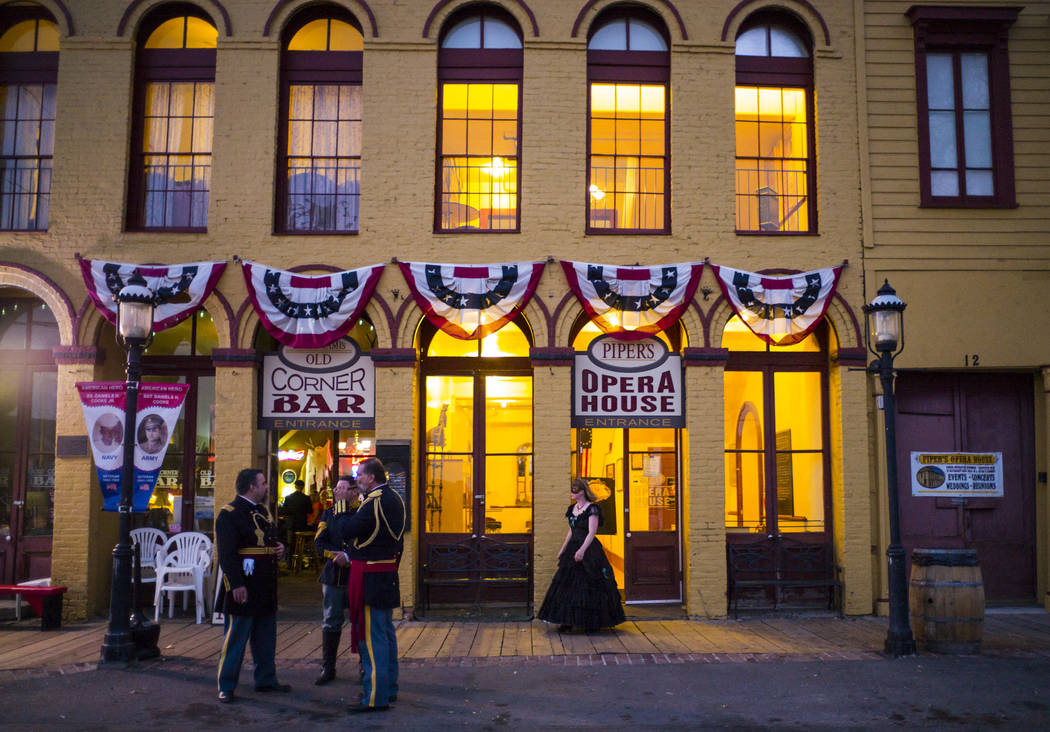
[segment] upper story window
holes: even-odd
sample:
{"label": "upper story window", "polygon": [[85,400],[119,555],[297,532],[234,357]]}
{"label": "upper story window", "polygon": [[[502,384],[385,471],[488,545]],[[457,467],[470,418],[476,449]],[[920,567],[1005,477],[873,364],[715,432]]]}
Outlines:
{"label": "upper story window", "polygon": [[809,35],[805,28],[788,16],[762,14],[745,22],[736,40],[735,126],[736,130],[736,228],[738,233],[811,233],[817,230],[816,206],[813,197],[815,190],[815,148],[812,56]]}
{"label": "upper story window", "polygon": [[669,157],[669,45],[666,30],[658,18],[639,11],[627,14],[612,10],[597,20],[588,42],[589,127],[588,132],[588,233],[666,233],[670,232]]}
{"label": "upper story window", "polygon": [[59,37],[58,26],[43,9],[28,5],[8,5],[0,15],[0,230],[46,230],[48,226],[52,164]]}
{"label": "upper story window", "polygon": [[217,31],[210,19],[195,7],[181,4],[164,5],[146,19],[140,29],[136,59],[127,228],[133,230],[206,231],[210,188],[214,105],[214,85]]}
{"label": "upper story window", "polygon": [[362,75],[363,37],[356,19],[344,10],[328,6],[312,8],[298,15],[285,31],[281,67],[281,116],[278,169],[278,208],[275,218],[275,229],[281,233],[355,233],[359,227],[360,177],[362,136]]}
{"label": "upper story window", "polygon": [[438,200],[435,209],[435,231],[519,232],[520,200],[518,192],[520,184],[522,47],[521,32],[513,18],[497,8],[484,6],[480,9],[472,6],[465,14],[454,15],[446,24],[441,35],[439,58],[439,109],[437,182]]}
{"label": "upper story window", "polygon": [[1009,71],[1008,30],[1020,11],[1020,7],[980,8],[914,6],[907,12],[914,26],[921,204],[925,206],[1006,207],[1015,206]]}

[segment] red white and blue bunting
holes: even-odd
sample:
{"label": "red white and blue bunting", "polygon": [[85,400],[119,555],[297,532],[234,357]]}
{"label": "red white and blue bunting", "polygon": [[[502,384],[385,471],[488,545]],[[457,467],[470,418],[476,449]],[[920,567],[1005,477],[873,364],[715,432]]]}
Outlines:
{"label": "red white and blue bunting", "polygon": [[341,338],[353,328],[366,306],[384,269],[382,264],[316,276],[309,276],[271,268],[243,259],[241,264],[250,299],[264,328],[281,343],[290,347],[306,349],[321,348]]}
{"label": "red white and blue bunting", "polygon": [[620,340],[638,340],[666,329],[678,320],[691,301],[702,275],[703,263],[697,262],[647,267],[635,266],[629,267],[565,261],[561,262],[570,287],[591,319],[604,332]]}
{"label": "red white and blue bunting", "polygon": [[122,289],[133,272],[138,270],[159,299],[154,314],[154,332],[162,331],[176,325],[192,315],[211,294],[226,266],[226,262],[198,262],[174,265],[140,265],[79,258],[81,271],[89,296],[100,313],[111,323],[117,325],[117,304],[113,297]]}
{"label": "red white and blue bunting", "polygon": [[430,321],[447,334],[463,340],[476,340],[497,331],[523,310],[534,293],[544,266],[544,262],[523,262],[481,265],[465,265],[399,262],[400,268],[416,302]]}
{"label": "red white and blue bunting", "polygon": [[835,292],[842,268],[838,266],[787,276],[772,277],[711,264],[723,293],[736,313],[752,332],[770,345],[786,346],[800,342],[813,330],[825,313]]}

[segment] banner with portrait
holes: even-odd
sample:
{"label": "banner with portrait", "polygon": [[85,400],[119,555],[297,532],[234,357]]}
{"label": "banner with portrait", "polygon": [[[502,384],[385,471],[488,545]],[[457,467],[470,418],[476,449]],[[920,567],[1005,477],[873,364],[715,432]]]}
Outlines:
{"label": "banner with portrait", "polygon": [[[177,423],[189,388],[188,384],[141,382],[139,386],[137,415],[132,436],[135,441],[132,492],[132,511],[139,514],[147,510],[174,428]],[[103,511],[119,511],[124,457],[126,390],[125,382],[78,382],[77,386],[103,498]]]}

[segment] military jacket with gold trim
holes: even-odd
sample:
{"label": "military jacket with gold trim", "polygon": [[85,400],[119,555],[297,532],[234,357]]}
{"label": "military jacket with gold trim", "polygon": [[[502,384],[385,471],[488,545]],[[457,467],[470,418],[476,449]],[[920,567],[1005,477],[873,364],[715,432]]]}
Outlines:
{"label": "military jacket with gold trim", "polygon": [[324,511],[320,519],[314,541],[316,554],[326,560],[319,580],[322,584],[341,587],[347,587],[349,570],[348,566],[341,567],[332,560],[336,555],[348,550],[338,533],[336,523],[337,517],[345,513],[349,513],[356,509],[356,505],[348,501],[337,501],[329,508]]}
{"label": "military jacket with gold trim", "polygon": [[[406,515],[405,504],[399,494],[384,483],[373,489],[363,500],[357,511],[337,518],[336,523],[338,532],[346,544],[351,560],[375,561],[399,558],[403,550],[403,536]],[[364,574],[365,604],[377,608],[392,608],[400,606],[400,597],[397,571]]]}
{"label": "military jacket with gold trim", "polygon": [[[223,507],[216,519],[215,532],[218,561],[223,573],[223,580],[216,607],[221,612],[236,615],[264,616],[274,614],[277,608],[277,567],[276,548],[278,544],[277,533],[265,504],[254,504],[239,495],[232,502]],[[248,597],[244,604],[233,601],[232,590],[241,586],[247,587]],[[245,559],[252,559],[250,574],[245,569]]]}

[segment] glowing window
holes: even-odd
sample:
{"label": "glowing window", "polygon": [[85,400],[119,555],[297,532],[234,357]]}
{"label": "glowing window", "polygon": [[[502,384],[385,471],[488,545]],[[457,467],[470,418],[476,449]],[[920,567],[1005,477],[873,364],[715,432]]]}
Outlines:
{"label": "glowing window", "polygon": [[462,340],[449,335],[439,330],[434,334],[427,349],[427,357],[527,357],[529,353],[529,342],[527,336],[515,322],[506,324],[499,330],[479,340]]}
{"label": "glowing window", "polygon": [[323,18],[309,21],[293,35],[287,46],[288,51],[361,51],[363,47],[363,40],[361,32],[351,24],[341,20],[329,18]]}
{"label": "glowing window", "polygon": [[815,230],[815,214],[812,204],[812,195],[815,161],[811,143],[812,123],[811,97],[812,83],[812,63],[807,44],[794,28],[771,22],[761,22],[742,31],[737,40],[737,82],[735,104],[736,148],[736,227],[738,231],[759,232],[809,232]]}
{"label": "glowing window", "polygon": [[144,48],[149,49],[213,49],[217,47],[217,29],[208,21],[192,16],[181,16],[164,21],[151,33],[145,43]]}

